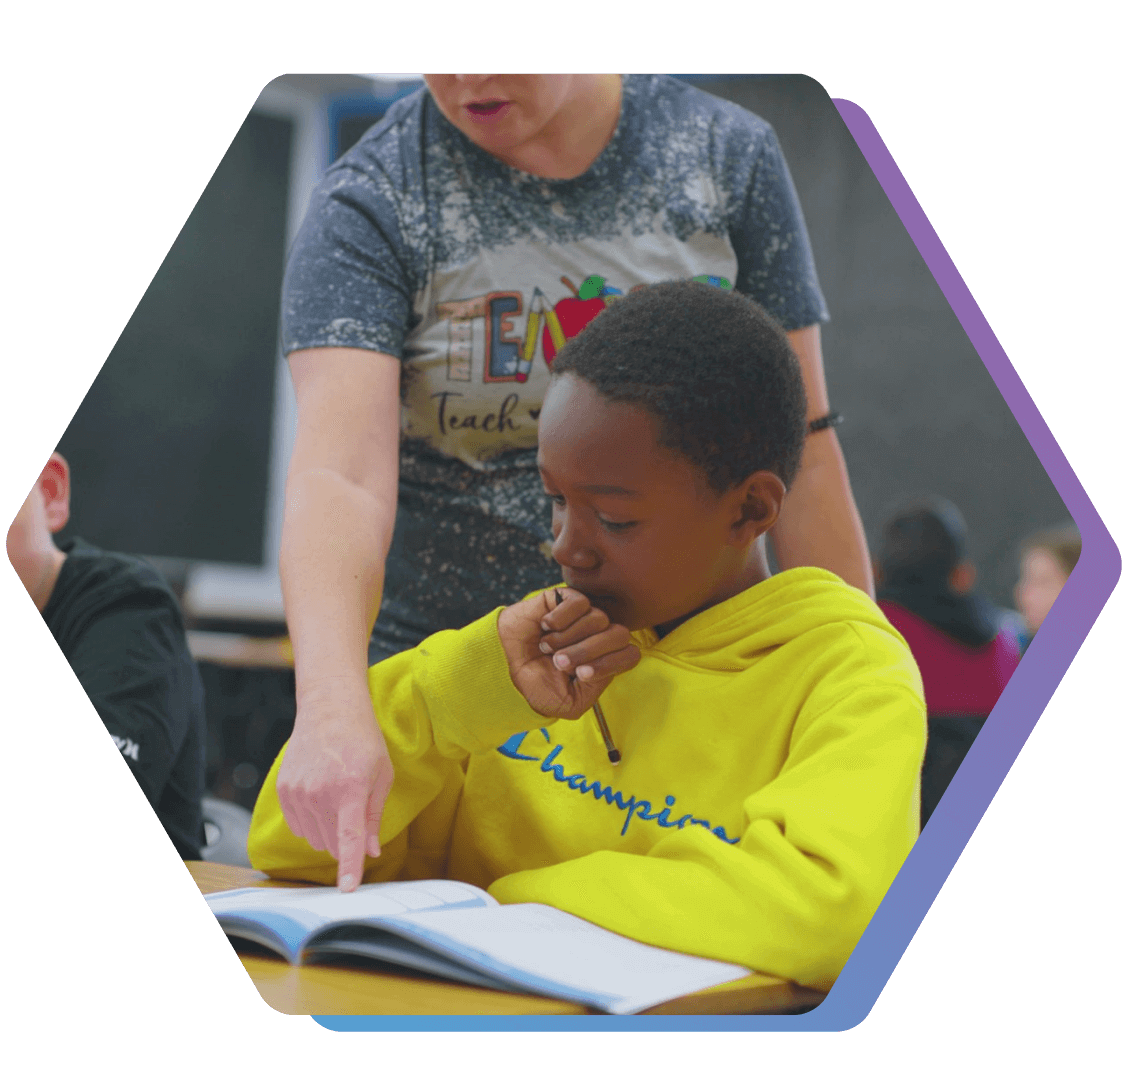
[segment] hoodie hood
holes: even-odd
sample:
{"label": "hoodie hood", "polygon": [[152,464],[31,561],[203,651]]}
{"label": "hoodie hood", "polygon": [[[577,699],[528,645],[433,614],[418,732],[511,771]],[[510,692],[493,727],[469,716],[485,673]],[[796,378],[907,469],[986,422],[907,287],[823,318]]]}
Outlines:
{"label": "hoodie hood", "polygon": [[653,630],[635,632],[631,638],[645,652],[667,655],[704,669],[728,672],[743,670],[760,655],[833,624],[856,623],[875,628],[905,642],[872,599],[862,591],[847,585],[840,577],[822,568],[800,567],[781,572],[687,620],[661,640]]}

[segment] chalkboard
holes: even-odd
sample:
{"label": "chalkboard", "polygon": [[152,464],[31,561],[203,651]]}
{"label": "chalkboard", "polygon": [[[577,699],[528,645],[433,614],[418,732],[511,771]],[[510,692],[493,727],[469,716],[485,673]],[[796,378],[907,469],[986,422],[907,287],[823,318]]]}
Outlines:
{"label": "chalkboard", "polygon": [[335,154],[331,157],[335,159],[355,145],[368,129],[382,118],[383,114],[375,112],[362,112],[339,117],[333,131]]}
{"label": "chalkboard", "polygon": [[275,384],[280,289],[285,251],[293,122],[252,111],[233,141],[58,445],[72,467],[72,517],[60,540],[77,534],[110,549],[190,560],[261,565]]}

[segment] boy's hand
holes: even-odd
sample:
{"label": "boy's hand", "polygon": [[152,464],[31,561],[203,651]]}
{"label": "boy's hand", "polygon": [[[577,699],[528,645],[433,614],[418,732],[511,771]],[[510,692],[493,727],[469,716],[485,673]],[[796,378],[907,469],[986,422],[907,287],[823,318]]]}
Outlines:
{"label": "boy's hand", "polygon": [[[630,642],[628,629],[612,622],[583,595],[572,589],[558,591],[550,589],[501,611],[497,626],[513,683],[535,711],[549,718],[577,719],[590,708],[616,675],[631,670],[642,658],[639,649]],[[557,593],[564,599],[557,604]]]}

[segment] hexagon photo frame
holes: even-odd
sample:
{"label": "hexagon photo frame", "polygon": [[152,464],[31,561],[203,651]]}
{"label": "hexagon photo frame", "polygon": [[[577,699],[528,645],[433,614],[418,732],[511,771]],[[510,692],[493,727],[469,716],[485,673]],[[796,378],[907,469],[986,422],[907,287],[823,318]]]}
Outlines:
{"label": "hexagon photo frame", "polygon": [[[995,707],[829,994],[816,1009],[798,1015],[633,1017],[626,1021],[601,1017],[579,1024],[561,1023],[549,1017],[494,1018],[504,1030],[787,1031],[843,1031],[858,1025],[868,1014],[1115,587],[1122,569],[1119,551],[893,159],[865,111],[849,100],[833,99],[842,118],[1071,515],[1084,542],[1081,558]],[[434,1030],[416,1017],[319,1017],[315,1020],[335,1030]],[[456,1018],[469,1022],[443,1027],[481,1030],[472,1018]]]}

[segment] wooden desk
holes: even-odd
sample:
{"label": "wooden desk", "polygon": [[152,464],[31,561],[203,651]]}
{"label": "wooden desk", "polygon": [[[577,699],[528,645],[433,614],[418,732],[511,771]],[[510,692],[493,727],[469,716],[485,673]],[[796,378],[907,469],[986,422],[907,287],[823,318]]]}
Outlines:
{"label": "wooden desk", "polygon": [[[529,995],[511,994],[387,969],[316,965],[294,967],[268,954],[240,953],[240,958],[265,1001],[281,1013],[337,1015],[462,1015],[471,1014],[504,1015],[587,1014],[594,1011],[575,1003]],[[802,1011],[816,1006],[824,995],[771,976],[755,974],[747,978],[682,997],[647,1010],[651,1014],[776,1013]],[[188,868],[202,893],[252,886],[298,887],[304,885],[275,881],[254,870],[209,862],[186,862]]]}
{"label": "wooden desk", "polygon": [[288,637],[262,638],[229,633],[190,630],[186,632],[189,649],[194,659],[234,668],[261,668],[292,669],[294,663],[292,646]]}

